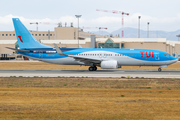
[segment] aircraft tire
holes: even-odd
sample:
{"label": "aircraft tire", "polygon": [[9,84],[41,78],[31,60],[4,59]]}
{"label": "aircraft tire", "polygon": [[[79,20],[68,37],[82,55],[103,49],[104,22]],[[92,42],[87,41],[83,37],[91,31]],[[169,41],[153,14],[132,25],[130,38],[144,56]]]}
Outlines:
{"label": "aircraft tire", "polygon": [[158,72],[161,72],[163,70],[160,68],[159,67]]}
{"label": "aircraft tire", "polygon": [[89,67],[89,71],[96,71],[97,69],[97,67]]}
{"label": "aircraft tire", "polygon": [[89,71],[93,71],[94,70],[93,67],[89,67]]}
{"label": "aircraft tire", "polygon": [[94,68],[94,71],[98,70],[97,69],[96,65]]}

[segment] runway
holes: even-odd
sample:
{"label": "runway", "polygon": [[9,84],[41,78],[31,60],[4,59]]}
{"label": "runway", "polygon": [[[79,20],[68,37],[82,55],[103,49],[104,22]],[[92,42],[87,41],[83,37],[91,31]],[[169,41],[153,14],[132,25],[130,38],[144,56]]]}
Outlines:
{"label": "runway", "polygon": [[43,77],[119,77],[117,78],[122,77],[131,78],[129,77],[138,78],[136,77],[143,78],[141,77],[148,78],[180,78],[180,71],[165,71],[165,70],[161,72],[150,70],[99,70],[95,71],[81,70],[44,70],[32,69],[28,70],[18,69],[0,69],[0,77],[15,77],[13,76],[20,77],[36,77],[34,76]]}

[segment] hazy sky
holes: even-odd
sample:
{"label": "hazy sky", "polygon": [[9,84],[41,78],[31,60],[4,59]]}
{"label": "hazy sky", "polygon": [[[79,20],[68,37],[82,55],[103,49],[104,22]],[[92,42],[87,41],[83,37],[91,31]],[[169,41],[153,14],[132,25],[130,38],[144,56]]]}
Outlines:
{"label": "hazy sky", "polygon": [[[56,23],[61,22],[64,24],[66,21],[68,26],[70,26],[70,22],[73,22],[75,27],[77,27],[77,20],[75,17],[76,14],[81,14],[82,16],[80,19],[80,27],[107,27],[109,33],[122,27],[121,24],[121,18],[122,20],[121,14],[117,14],[101,12],[96,11],[96,9],[113,10],[117,10],[127,12],[131,15],[127,16],[124,16],[124,27],[138,28],[138,16],[141,15],[141,29],[147,30],[147,22],[150,22],[150,30],[154,30],[175,31],[180,29],[180,0],[0,0],[0,31],[10,31],[14,30],[11,18],[16,17],[20,18],[20,19],[28,29],[32,30],[36,30],[36,25],[30,25],[29,22],[45,22]],[[44,31],[49,30],[53,30],[56,25],[52,24],[52,25],[39,24],[39,30]],[[93,29],[85,29],[88,31],[94,31],[99,30],[91,28]]]}

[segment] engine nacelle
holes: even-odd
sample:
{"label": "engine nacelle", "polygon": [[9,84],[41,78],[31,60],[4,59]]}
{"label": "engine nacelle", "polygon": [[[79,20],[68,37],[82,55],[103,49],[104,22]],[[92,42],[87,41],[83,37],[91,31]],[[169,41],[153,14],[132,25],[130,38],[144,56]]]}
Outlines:
{"label": "engine nacelle", "polygon": [[118,68],[118,64],[116,60],[110,60],[108,61],[102,61],[101,64],[101,68],[104,69],[117,69]]}

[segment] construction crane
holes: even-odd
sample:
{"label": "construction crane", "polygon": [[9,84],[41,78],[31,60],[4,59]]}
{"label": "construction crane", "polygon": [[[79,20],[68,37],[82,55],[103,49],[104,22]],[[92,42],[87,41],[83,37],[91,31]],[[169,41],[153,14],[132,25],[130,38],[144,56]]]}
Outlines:
{"label": "construction crane", "polygon": [[116,14],[122,14],[122,39],[124,36],[124,29],[123,31],[124,27],[123,29],[124,24],[124,20],[123,16],[126,15],[127,15],[128,17],[129,13],[126,13],[122,11],[112,10],[106,10],[96,9],[96,11],[107,12],[113,13]]}
{"label": "construction crane", "polygon": [[82,29],[97,29],[98,28],[99,30],[99,36],[100,34],[100,30],[103,29],[107,29],[105,30],[109,29],[106,27],[82,27]]}
{"label": "construction crane", "polygon": [[59,25],[61,23],[56,23],[44,22],[33,22],[29,24],[36,24],[37,26],[37,32],[38,30],[38,24],[44,24],[48,25],[52,24]]}
{"label": "construction crane", "polygon": [[38,24],[40,23],[36,22],[33,22],[35,23],[29,23],[32,24],[37,24],[37,32],[38,30]]}
{"label": "construction crane", "polygon": [[[107,29],[105,30],[109,29],[106,27],[99,27],[98,30],[99,28],[99,33],[100,35],[100,30],[103,29]],[[102,35],[103,35],[103,34],[102,33]]]}

